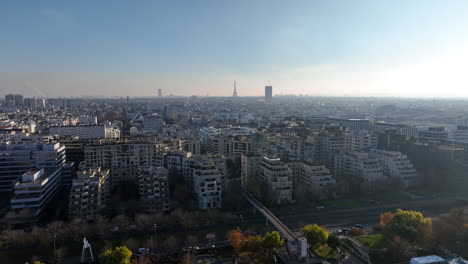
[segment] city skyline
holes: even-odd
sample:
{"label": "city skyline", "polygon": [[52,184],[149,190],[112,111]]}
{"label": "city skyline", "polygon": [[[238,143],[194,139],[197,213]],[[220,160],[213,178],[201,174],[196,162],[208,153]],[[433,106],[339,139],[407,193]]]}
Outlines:
{"label": "city skyline", "polygon": [[211,1],[202,4],[185,1],[166,3],[143,1],[138,3],[114,2],[112,6],[105,3],[45,1],[26,5],[13,2],[3,3],[0,15],[5,23],[1,23],[3,49],[0,53],[3,59],[0,65],[0,88],[5,93],[20,93],[30,97],[79,96],[151,96],[158,87],[170,94],[182,96],[230,96],[232,92],[232,80],[237,80],[238,96],[262,96],[264,86],[269,83],[275,87],[275,94],[303,94],[323,96],[388,96],[411,97],[468,97],[468,82],[463,72],[468,60],[468,29],[464,14],[468,6],[465,1],[451,1],[451,5],[435,1],[408,1],[386,2],[360,1],[352,2],[300,1],[289,3],[278,1],[238,1],[234,3]]}

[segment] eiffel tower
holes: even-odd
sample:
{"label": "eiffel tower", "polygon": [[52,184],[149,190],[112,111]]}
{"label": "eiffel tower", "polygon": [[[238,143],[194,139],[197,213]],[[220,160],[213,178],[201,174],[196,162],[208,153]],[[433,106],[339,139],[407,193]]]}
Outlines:
{"label": "eiffel tower", "polygon": [[237,94],[236,84],[236,81],[234,81],[234,88],[233,95],[231,96],[235,97],[239,96]]}

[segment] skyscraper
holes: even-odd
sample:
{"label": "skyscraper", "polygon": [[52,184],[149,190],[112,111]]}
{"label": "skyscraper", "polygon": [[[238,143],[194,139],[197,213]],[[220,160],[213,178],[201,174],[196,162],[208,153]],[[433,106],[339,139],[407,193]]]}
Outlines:
{"label": "skyscraper", "polygon": [[238,96],[237,93],[236,86],[236,82],[234,79],[234,86],[233,97],[237,97]]}
{"label": "skyscraper", "polygon": [[265,103],[271,103],[272,101],[272,86],[268,85],[269,86],[265,86]]}
{"label": "skyscraper", "polygon": [[158,97],[162,97],[162,89],[159,88],[158,91]]}

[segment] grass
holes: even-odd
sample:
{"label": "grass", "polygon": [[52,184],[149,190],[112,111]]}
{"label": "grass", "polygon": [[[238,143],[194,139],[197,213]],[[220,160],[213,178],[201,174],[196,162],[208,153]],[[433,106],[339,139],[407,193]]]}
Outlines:
{"label": "grass", "polygon": [[374,249],[382,248],[386,246],[386,240],[383,234],[374,234],[372,235],[362,236],[357,238],[358,242],[359,241],[369,248]]}
{"label": "grass", "polygon": [[327,245],[325,245],[321,247],[315,250],[314,249],[315,254],[316,254],[322,258],[329,260],[337,259],[340,257],[339,253],[335,250],[331,248]]}

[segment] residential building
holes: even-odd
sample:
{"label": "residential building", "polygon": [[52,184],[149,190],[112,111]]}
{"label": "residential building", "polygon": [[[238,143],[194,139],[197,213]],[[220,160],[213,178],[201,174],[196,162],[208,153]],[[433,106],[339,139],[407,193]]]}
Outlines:
{"label": "residential building", "polygon": [[260,164],[260,171],[259,178],[261,183],[265,184],[268,191],[270,200],[277,204],[292,202],[292,170],[278,158],[270,157],[263,157],[262,161]]}
{"label": "residential building", "polygon": [[202,160],[196,163],[192,168],[193,182],[192,190],[195,195],[198,202],[198,207],[201,209],[222,208],[222,187],[223,183],[222,179],[222,175],[218,168],[211,162]]}
{"label": "residential building", "polygon": [[20,180],[15,183],[14,188],[14,194],[10,201],[12,213],[14,213],[9,217],[12,217],[16,223],[26,223],[24,222],[34,223],[38,221],[47,206],[56,195],[60,185],[61,177],[61,167],[52,172],[43,168],[40,169],[34,169],[23,174]]}
{"label": "residential building", "polygon": [[[68,126],[53,126],[49,127],[49,135],[70,136],[77,137],[81,139],[102,139],[106,138],[106,126],[102,125],[72,125]],[[120,136],[120,131],[119,134]]]}
{"label": "residential building", "polygon": [[366,183],[371,186],[378,181],[385,179],[383,172],[383,168],[381,162],[377,159],[372,157],[367,153],[360,152],[338,151],[333,154],[334,168],[334,176],[339,177],[348,176],[352,176],[360,178]]}
{"label": "residential building", "polygon": [[143,212],[152,214],[167,211],[170,209],[169,183],[168,181],[169,173],[167,169],[160,167],[140,167],[139,170],[138,183],[140,206]]}
{"label": "residential building", "polygon": [[303,162],[292,162],[286,164],[292,169],[293,181],[293,186],[295,191],[299,189],[303,189],[313,197],[317,199],[321,199],[330,198],[334,197],[336,193],[336,180],[332,176],[327,168],[323,165],[322,165],[308,161]]}
{"label": "residential building", "polygon": [[258,179],[260,170],[260,162],[262,161],[262,157],[264,157],[260,154],[244,153],[241,156],[241,184],[244,186],[248,186],[251,179]]}
{"label": "residential building", "polygon": [[14,185],[22,176],[26,172],[36,169],[43,169],[49,174],[54,172],[58,169],[61,169],[65,162],[66,158],[65,151],[65,147],[59,143],[53,144],[25,144],[11,145],[13,144],[0,145],[0,192],[12,192]]}
{"label": "residential building", "polygon": [[381,162],[383,169],[383,174],[388,177],[393,177],[401,179],[405,187],[412,185],[415,181],[416,177],[416,171],[413,166],[411,162],[407,157],[407,156],[397,151],[389,151],[374,149],[372,149],[369,154],[369,156],[377,159]]}
{"label": "residential building", "polygon": [[70,192],[70,196],[68,210],[70,218],[76,218],[88,221],[93,220],[97,217],[102,214],[110,197],[111,183],[110,170],[98,167],[90,169],[78,171],[76,178],[72,182]]}

